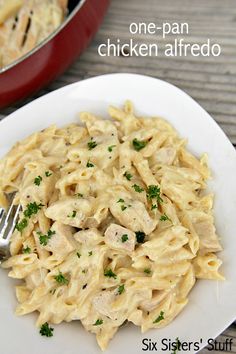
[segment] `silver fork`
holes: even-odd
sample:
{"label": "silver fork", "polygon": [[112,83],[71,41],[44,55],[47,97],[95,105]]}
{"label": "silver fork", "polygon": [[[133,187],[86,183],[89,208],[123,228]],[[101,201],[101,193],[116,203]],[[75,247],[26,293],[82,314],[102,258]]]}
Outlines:
{"label": "silver fork", "polygon": [[9,248],[10,240],[12,234],[15,228],[18,218],[21,207],[20,205],[14,205],[13,202],[15,194],[16,193],[12,193],[7,195],[7,198],[9,202],[9,205],[8,209],[6,209],[0,208],[0,262],[9,258],[10,254]]}

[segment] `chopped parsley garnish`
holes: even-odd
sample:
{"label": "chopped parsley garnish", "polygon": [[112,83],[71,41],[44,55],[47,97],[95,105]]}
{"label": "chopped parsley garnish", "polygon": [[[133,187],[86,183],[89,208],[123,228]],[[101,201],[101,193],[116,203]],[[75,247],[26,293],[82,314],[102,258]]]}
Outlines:
{"label": "chopped parsley garnish", "polygon": [[47,177],[49,177],[53,174],[49,171],[45,171],[45,176]]}
{"label": "chopped parsley garnish", "polygon": [[155,323],[159,323],[160,321],[164,320],[164,313],[162,310],[159,315],[153,322],[155,325]]}
{"label": "chopped parsley garnish", "polygon": [[149,187],[148,185],[147,194],[146,192],[148,200],[156,199],[157,200],[157,204],[161,204],[163,201],[163,200],[160,195],[160,188],[156,185],[150,185]]}
{"label": "chopped parsley garnish", "polygon": [[133,176],[131,175],[133,174],[131,174],[127,171],[123,174],[124,178],[125,176],[127,180],[130,181]]}
{"label": "chopped parsley garnish", "polygon": [[167,221],[167,220],[171,222],[171,220],[166,214],[165,212],[162,216],[161,214],[160,221]]}
{"label": "chopped parsley garnish", "polygon": [[149,268],[145,268],[144,271],[144,273],[149,274],[151,274],[151,269]]}
{"label": "chopped parsley garnish", "polygon": [[87,255],[92,256],[93,252],[91,251],[87,253],[89,254]]}
{"label": "chopped parsley garnish", "polygon": [[112,152],[113,148],[117,146],[116,145],[112,145],[108,147],[108,151],[111,152]]}
{"label": "chopped parsley garnish", "polygon": [[151,210],[157,209],[157,205],[155,204],[153,204],[151,208]]}
{"label": "chopped parsley garnish", "polygon": [[97,319],[95,323],[92,325],[96,326],[101,325],[103,324],[103,320],[101,319]]}
{"label": "chopped parsley garnish", "polygon": [[121,210],[123,211],[127,209],[128,208],[124,205],[121,205]]}
{"label": "chopped parsley garnish", "polygon": [[76,194],[78,198],[83,198],[83,194],[79,193]]}
{"label": "chopped parsley garnish", "polygon": [[122,242],[123,243],[127,241],[129,239],[127,234],[123,234],[121,238]]}
{"label": "chopped parsley garnish", "polygon": [[117,277],[117,275],[110,269],[106,269],[104,272],[104,276],[111,278],[112,278],[116,279]]}
{"label": "chopped parsley garnish", "polygon": [[85,275],[86,271],[85,268],[84,270],[83,268],[82,273],[84,273]]}
{"label": "chopped parsley garnish", "polygon": [[117,202],[118,203],[124,203],[124,199],[120,198]]}
{"label": "chopped parsley garnish", "polygon": [[132,142],[133,146],[136,151],[140,151],[142,149],[146,146],[148,142],[146,141],[139,141],[136,137]]}
{"label": "chopped parsley garnish", "polygon": [[69,280],[66,278],[65,277],[60,271],[59,274],[54,277],[54,278],[59,284],[66,285],[69,283]]}
{"label": "chopped parsley garnish", "polygon": [[40,232],[37,232],[37,233],[39,236],[39,240],[41,245],[45,246],[49,243],[48,242],[51,238],[56,232],[51,230],[51,229],[47,232],[48,233],[44,235]]}
{"label": "chopped parsley garnish", "polygon": [[132,184],[132,189],[133,187],[135,191],[139,193],[143,192],[145,190],[139,186],[140,185],[135,184],[133,186]]}
{"label": "chopped parsley garnish", "polygon": [[136,231],[138,232],[135,232],[136,236],[136,239],[138,243],[144,243],[145,236],[146,236],[144,232],[140,231]]}
{"label": "chopped parsley garnish", "polygon": [[31,203],[30,202],[27,206],[26,210],[24,212],[24,216],[30,218],[31,218],[32,215],[37,214],[38,211],[41,210],[41,209],[44,205],[40,203],[41,204],[38,204],[35,202]]}
{"label": "chopped parsley garnish", "polygon": [[39,186],[42,180],[42,177],[41,176],[37,176],[34,180],[34,184],[38,186]]}
{"label": "chopped parsley garnish", "polygon": [[82,255],[78,252],[76,253],[78,258],[82,257],[80,256]]}
{"label": "chopped parsley garnish", "polygon": [[118,294],[121,295],[125,290],[125,285],[123,284],[119,286],[118,289]]}
{"label": "chopped parsley garnish", "polygon": [[74,218],[75,218],[77,213],[74,209],[72,213],[67,215],[67,217]]}
{"label": "chopped parsley garnish", "polygon": [[54,328],[50,327],[49,326],[47,322],[43,324],[40,329],[40,334],[43,336],[50,337],[54,336],[53,335]]}
{"label": "chopped parsley garnish", "polygon": [[20,232],[22,232],[24,228],[26,228],[28,224],[28,222],[26,218],[24,218],[18,223],[17,223],[15,228]]}
{"label": "chopped parsley garnish", "polygon": [[31,248],[28,246],[22,249],[22,253],[27,254],[29,254],[31,252]]}
{"label": "chopped parsley garnish", "polygon": [[95,166],[93,165],[95,164],[92,164],[89,160],[86,165],[86,167],[90,168]]}
{"label": "chopped parsley garnish", "polygon": [[28,222],[26,218],[31,218],[32,215],[37,214],[37,213],[44,205],[40,203],[41,204],[38,204],[35,202],[31,203],[29,203],[26,208],[26,209],[23,213],[25,217],[20,222],[16,224],[15,228],[20,232],[22,232],[24,228],[26,228],[28,224]]}
{"label": "chopped parsley garnish", "polygon": [[92,141],[91,139],[91,141],[87,143],[88,149],[90,150],[94,149],[97,145],[96,141]]}

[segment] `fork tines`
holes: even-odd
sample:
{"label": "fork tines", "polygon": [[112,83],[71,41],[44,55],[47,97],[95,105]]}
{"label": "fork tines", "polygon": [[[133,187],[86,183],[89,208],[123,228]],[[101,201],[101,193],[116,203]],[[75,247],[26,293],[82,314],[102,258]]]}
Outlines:
{"label": "fork tines", "polygon": [[9,244],[10,238],[15,228],[18,219],[19,213],[21,208],[20,205],[14,205],[14,199],[15,193],[13,193],[8,196],[9,202],[9,206],[8,210],[0,209],[0,259],[6,257],[8,253],[9,255]]}

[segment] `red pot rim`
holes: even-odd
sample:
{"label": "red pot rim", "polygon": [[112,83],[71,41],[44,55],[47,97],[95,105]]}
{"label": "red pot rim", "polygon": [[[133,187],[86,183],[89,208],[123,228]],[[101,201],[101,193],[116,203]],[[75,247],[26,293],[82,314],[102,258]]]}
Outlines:
{"label": "red pot rim", "polygon": [[45,45],[59,33],[66,26],[82,7],[87,0],[81,0],[79,3],[65,20],[65,21],[47,37],[41,42],[37,45],[31,50],[22,56],[11,63],[7,65],[0,69],[0,75],[5,72],[8,71],[17,65],[33,54]]}

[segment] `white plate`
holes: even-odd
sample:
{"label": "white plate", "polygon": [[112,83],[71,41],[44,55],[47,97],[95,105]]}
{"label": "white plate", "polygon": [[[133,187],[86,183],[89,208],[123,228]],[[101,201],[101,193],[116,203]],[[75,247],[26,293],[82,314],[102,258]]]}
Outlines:
{"label": "white plate", "polygon": [[[152,330],[142,335],[139,328],[129,325],[122,328],[111,342],[106,354],[118,354],[123,353],[136,354],[143,353],[142,339],[147,338],[158,343],[158,353],[168,353],[172,350],[164,351],[160,341],[165,338],[174,340],[177,336],[182,341],[202,341],[200,347],[204,346],[209,338],[215,337],[223,331],[236,317],[235,295],[236,291],[236,258],[235,254],[236,240],[235,234],[236,226],[235,208],[236,202],[236,152],[228,139],[212,118],[192,99],[186,94],[177,88],[163,81],[143,76],[128,74],[115,74],[97,77],[74,84],[58,90],[38,99],[15,112],[0,122],[0,157],[4,154],[12,144],[33,132],[55,123],[60,126],[78,119],[78,112],[86,110],[106,116],[107,106],[111,103],[118,106],[123,104],[124,100],[130,99],[134,102],[137,113],[148,115],[160,115],[169,120],[175,127],[182,137],[188,137],[190,150],[198,155],[206,151],[209,155],[210,165],[213,171],[213,180],[209,186],[215,193],[215,213],[217,230],[222,240],[224,250],[220,256],[224,262],[222,270],[226,277],[226,282],[206,281],[199,281],[192,291],[189,297],[189,303],[180,315],[166,328],[159,330]],[[95,354],[100,353],[95,340],[95,336],[86,332],[78,322],[55,326],[54,337],[49,339],[40,336],[34,325],[36,314],[18,318],[13,314],[16,303],[13,287],[13,281],[8,279],[6,271],[0,270],[0,344],[1,352],[7,354],[23,354],[27,353],[36,354],[46,353],[55,354]],[[193,353],[194,349],[186,352]]]}

